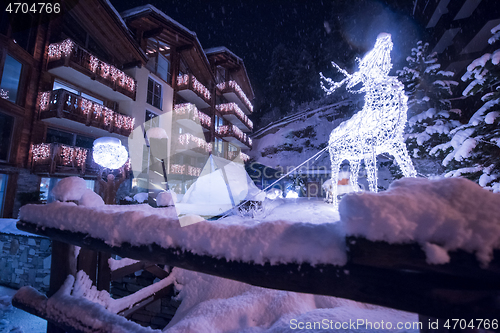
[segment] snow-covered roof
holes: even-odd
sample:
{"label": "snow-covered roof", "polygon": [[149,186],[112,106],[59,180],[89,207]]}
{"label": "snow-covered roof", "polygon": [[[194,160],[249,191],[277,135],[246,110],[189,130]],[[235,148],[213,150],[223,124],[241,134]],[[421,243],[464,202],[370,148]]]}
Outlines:
{"label": "snow-covered roof", "polygon": [[243,61],[240,57],[235,54],[226,47],[224,46],[218,46],[220,47],[215,47],[207,49],[205,49],[205,53],[208,55],[214,54],[217,53],[224,53],[224,52],[228,53],[232,56],[241,61]]}
{"label": "snow-covered roof", "polygon": [[196,38],[196,33],[190,30],[170,17],[160,10],[151,4],[146,5],[137,7],[121,12],[121,16],[124,20],[136,16],[138,16],[153,12],[161,16],[162,18],[171,23],[192,36]]}

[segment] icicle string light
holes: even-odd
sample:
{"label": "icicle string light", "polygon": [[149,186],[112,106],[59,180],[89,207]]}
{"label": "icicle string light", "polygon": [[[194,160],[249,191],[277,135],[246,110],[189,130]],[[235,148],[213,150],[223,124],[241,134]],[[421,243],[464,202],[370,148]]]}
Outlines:
{"label": "icicle string light", "polygon": [[0,98],[4,99],[8,99],[9,97],[9,92],[8,90],[0,89]]}
{"label": "icicle string light", "polygon": [[191,142],[195,144],[197,148],[201,148],[207,152],[207,153],[211,152],[212,149],[211,144],[206,142],[205,139],[201,138],[195,136],[190,133],[186,133],[179,135],[178,140],[178,141],[181,146],[187,147],[189,146]]}
{"label": "icicle string light", "polygon": [[[67,93],[66,102],[65,102],[69,107],[73,104],[80,109],[83,115],[87,115],[91,114],[93,120],[100,121],[102,115],[104,115],[103,121],[106,126],[110,126],[112,125],[117,128],[132,131],[134,126],[135,120],[134,118],[126,115],[122,115],[100,104],[91,101],[82,97]],[[62,94],[51,92],[44,92],[39,94],[38,101],[38,106],[41,111],[48,111],[51,99],[51,94],[55,97],[53,103],[57,104],[58,98],[61,98]]]}
{"label": "icicle string light", "polygon": [[34,162],[38,162],[39,161],[48,159],[50,157],[50,153],[51,149],[49,144],[42,143],[44,144],[40,144],[32,145],[32,158]]}
{"label": "icicle string light", "polygon": [[403,132],[407,119],[407,98],[404,92],[404,86],[394,77],[388,76],[391,66],[390,52],[393,46],[390,34],[381,33],[377,38],[374,49],[367,53],[359,63],[359,71],[351,75],[342,70],[343,74],[348,77],[339,83],[320,75],[329,84],[329,88],[324,87],[325,92],[330,95],[339,85],[347,82],[347,88],[350,89],[362,82],[365,93],[365,103],[362,109],[350,119],[342,123],[331,132],[328,145],[332,166],[332,178],[333,188],[332,192],[333,204],[337,206],[337,188],[340,164],[345,160],[349,161],[351,169],[350,174],[350,183],[356,192],[358,188],[358,174],[360,162],[364,160],[368,176],[369,187],[372,192],[377,192],[377,180],[376,155],[383,153],[388,153],[394,156],[403,173],[407,177],[415,177],[416,173],[404,143]]}
{"label": "icicle string light", "polygon": [[190,74],[186,74],[182,75],[177,76],[177,85],[180,87],[187,87],[189,84],[189,79],[191,76],[192,89],[202,95],[206,101],[210,101],[211,99],[211,94],[209,90],[201,83],[197,80],[195,76]]}
{"label": "icicle string light", "polygon": [[78,49],[82,50],[85,56],[82,65],[87,68],[92,72],[99,75],[103,78],[111,81],[133,93],[136,88],[136,81],[134,79],[115,67],[102,61],[79,46],[70,39],[67,39],[62,42],[50,44],[49,46],[48,55],[49,61],[58,60],[62,58],[67,57],[72,53]]}
{"label": "icicle string light", "polygon": [[188,165],[187,168],[187,175],[192,176],[198,177],[199,176],[201,172],[201,168],[195,167]]}
{"label": "icicle string light", "polygon": [[235,138],[251,147],[252,145],[252,140],[236,126],[234,125],[224,125],[219,127],[218,126],[217,132],[219,135],[223,137],[228,136],[234,136]]}
{"label": "icicle string light", "polygon": [[225,90],[229,87],[235,90],[237,94],[246,106],[250,112],[250,113],[253,112],[253,106],[251,102],[238,84],[233,80],[231,80],[227,82],[218,83],[217,87],[220,91],[224,91]]}
{"label": "icicle string light", "polygon": [[238,106],[236,103],[232,102],[230,103],[220,104],[216,106],[216,108],[222,115],[235,113],[234,114],[247,126],[251,131],[253,128],[253,123],[244,113]]}
{"label": "icicle string light", "polygon": [[176,104],[174,107],[174,112],[176,116],[186,116],[192,120],[200,123],[203,127],[209,128],[211,124],[211,117],[200,111],[199,111],[195,105],[191,103],[185,103],[181,104]]}
{"label": "icicle string light", "polygon": [[185,174],[185,165],[173,164],[172,164],[170,168],[171,169],[171,173],[176,174]]}

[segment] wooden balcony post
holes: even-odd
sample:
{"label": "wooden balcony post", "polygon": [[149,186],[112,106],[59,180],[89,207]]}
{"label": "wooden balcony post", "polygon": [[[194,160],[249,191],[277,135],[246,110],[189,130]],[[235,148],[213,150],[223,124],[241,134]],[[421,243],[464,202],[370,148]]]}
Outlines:
{"label": "wooden balcony post", "polygon": [[[53,240],[52,243],[51,271],[50,276],[50,283],[49,290],[47,294],[49,298],[57,292],[64,283],[68,275],[76,275],[76,262],[74,254],[74,246],[69,244]],[[63,333],[66,331],[48,321],[47,326],[47,333]]]}

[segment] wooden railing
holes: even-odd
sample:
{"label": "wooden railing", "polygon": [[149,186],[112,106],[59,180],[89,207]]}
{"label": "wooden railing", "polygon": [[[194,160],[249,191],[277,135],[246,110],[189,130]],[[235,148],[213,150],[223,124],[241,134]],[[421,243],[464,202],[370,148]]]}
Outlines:
{"label": "wooden railing", "polygon": [[233,125],[225,125],[218,127],[217,132],[218,135],[222,137],[233,137],[245,145],[249,148],[252,148],[252,142],[251,138],[241,131],[237,126]]}
{"label": "wooden railing", "polygon": [[[485,268],[480,267],[474,254],[463,251],[450,252],[450,263],[443,265],[431,265],[426,262],[426,254],[418,244],[392,244],[370,241],[363,238],[347,237],[345,242],[349,261],[343,266],[324,264],[312,265],[305,262],[259,264],[193,253],[188,249],[161,247],[155,243],[140,246],[123,243],[119,246],[112,246],[104,240],[95,238],[84,232],[72,232],[21,221],[17,225],[18,229],[48,237],[53,239],[50,296],[57,291],[71,271],[70,260],[74,260],[69,244],[95,251],[104,252],[157,264],[164,264],[234,280],[260,287],[338,297],[418,313],[425,329],[430,318],[458,318],[469,321],[476,319],[498,320],[500,288],[498,282],[500,271],[498,249],[493,254],[495,259]],[[14,296],[13,302],[15,306],[44,317],[44,313],[39,313],[32,300],[42,296],[35,294],[28,302]],[[126,272],[144,268],[149,264],[137,263]],[[47,318],[61,327],[66,328],[59,318]],[[111,326],[118,321],[112,319]]]}
{"label": "wooden railing", "polygon": [[185,74],[177,76],[177,90],[179,91],[187,89],[191,90],[208,104],[211,105],[212,96],[208,88],[198,81],[198,79],[192,74]]}
{"label": "wooden railing", "polygon": [[218,84],[217,87],[222,93],[226,93],[231,92],[235,93],[241,101],[248,111],[248,113],[252,113],[253,111],[253,106],[251,102],[241,88],[236,82],[237,81],[229,80],[231,81],[223,82]]}
{"label": "wooden railing", "polygon": [[174,120],[187,119],[199,124],[206,129],[210,131],[211,121],[211,117],[197,109],[195,105],[191,103],[184,103],[182,104],[176,104],[174,107]]}
{"label": "wooden railing", "polygon": [[244,113],[238,106],[236,103],[232,102],[230,103],[226,103],[217,105],[216,108],[222,115],[222,116],[226,115],[230,115],[230,114],[235,116],[251,131],[253,128],[253,123]]}
{"label": "wooden railing", "polygon": [[92,153],[90,149],[66,145],[58,143],[43,143],[39,144],[31,145],[31,166],[34,173],[43,173],[54,174],[58,173],[65,174],[97,174],[99,166],[92,160]]}
{"label": "wooden railing", "polygon": [[135,100],[137,83],[136,80],[115,67],[101,60],[86,50],[82,48],[70,39],[67,39],[59,43],[49,44],[47,69],[50,69],[63,66],[71,67],[98,81],[123,94]]}
{"label": "wooden railing", "polygon": [[121,114],[102,105],[91,101],[80,96],[62,89],[51,91],[39,93],[37,106],[40,114],[40,119],[46,119],[55,117],[68,119],[82,123],[88,126],[96,127],[102,129],[125,136],[129,136],[133,129],[134,125],[134,118]]}

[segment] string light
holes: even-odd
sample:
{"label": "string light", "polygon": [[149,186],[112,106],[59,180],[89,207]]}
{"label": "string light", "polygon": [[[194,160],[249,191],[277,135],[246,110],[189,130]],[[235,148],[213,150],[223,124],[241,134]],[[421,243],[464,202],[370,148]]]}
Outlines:
{"label": "string light", "polygon": [[219,135],[224,137],[227,136],[233,136],[250,147],[252,146],[252,140],[236,126],[234,125],[225,125],[218,127],[217,132]]}
{"label": "string light", "polygon": [[74,148],[69,146],[63,145],[61,147],[61,153],[60,155],[62,160],[62,164],[64,165],[68,165],[72,164],[73,160],[73,158]]}
{"label": "string light", "polygon": [[120,86],[132,92],[134,92],[136,88],[136,81],[134,79],[115,67],[100,60],[96,57],[85,50],[81,48],[70,39],[67,39],[62,42],[50,44],[48,50],[49,61],[60,59],[64,57],[68,57],[71,53],[77,49],[77,48],[82,51],[85,57],[82,59],[88,59],[88,63],[83,63],[83,66],[87,67],[91,72],[98,74],[105,79],[108,79]]}
{"label": "string light", "polygon": [[250,113],[253,112],[253,106],[252,104],[240,86],[233,80],[231,80],[227,82],[218,83],[217,87],[220,91],[224,91],[228,87],[234,89],[234,90],[247,107],[249,109]]}
{"label": "string light", "polygon": [[198,81],[194,75],[186,74],[182,75],[177,76],[177,85],[180,87],[186,87],[189,85],[189,81],[190,75],[192,78],[192,89],[197,92],[205,98],[205,100],[210,101],[211,99],[211,94],[209,90],[201,83]]}
{"label": "string light", "polygon": [[195,136],[190,133],[183,133],[185,134],[181,134],[178,138],[178,141],[181,146],[189,146],[190,142],[193,142],[198,148],[202,148],[203,149],[207,152],[209,152],[213,149],[211,149],[211,145],[204,140],[206,139],[200,138]]}
{"label": "string light", "polygon": [[244,113],[238,106],[236,103],[232,102],[230,103],[226,103],[217,105],[216,108],[221,114],[235,114],[251,131],[253,128],[253,123]]}
{"label": "string light", "polygon": [[9,99],[9,92],[8,90],[0,89],[0,98],[5,99]]}
{"label": "string light", "polygon": [[71,39],[67,39],[63,41],[63,42],[50,44],[48,50],[48,54],[49,60],[56,60],[60,59],[64,56],[65,57],[69,56],[72,52],[75,46],[75,44]]}
{"label": "string light", "polygon": [[83,148],[77,147],[75,147],[75,158],[77,166],[81,168],[85,165],[86,161],[87,158],[88,150]]}
{"label": "string light", "polygon": [[34,162],[37,162],[41,160],[45,160],[49,158],[50,156],[50,145],[45,143],[41,144],[31,145],[32,153],[32,158]]}
{"label": "string light", "polygon": [[354,189],[357,190],[357,180],[360,161],[364,159],[368,175],[369,187],[372,192],[377,192],[377,181],[376,154],[388,153],[394,156],[403,173],[407,177],[416,177],[416,172],[407,151],[404,141],[403,132],[407,119],[407,98],[404,92],[404,86],[394,77],[387,76],[392,67],[390,52],[393,46],[390,34],[383,33],[378,36],[373,50],[367,53],[359,63],[359,71],[351,75],[333,63],[346,77],[342,82],[336,82],[321,75],[329,87],[322,86],[327,94],[333,93],[339,86],[347,82],[347,88],[351,89],[360,83],[364,85],[359,91],[366,91],[364,107],[350,119],[342,123],[331,132],[328,145],[332,166],[332,192],[333,204],[337,206],[337,189],[340,164],[347,159],[351,165],[350,182]]}
{"label": "string light", "polygon": [[185,165],[172,164],[171,167],[171,173],[176,174],[184,174],[185,172]]}
{"label": "string light", "polygon": [[39,108],[41,111],[45,111],[48,110],[50,101],[50,92],[43,92],[38,94],[38,102]]}
{"label": "string light", "polygon": [[126,163],[128,159],[128,153],[124,146],[122,145],[120,140],[116,138],[108,137],[104,137],[95,140],[93,148],[93,158],[96,163],[105,168],[112,169],[118,169]]}
{"label": "string light", "polygon": [[192,176],[198,177],[199,176],[201,172],[201,168],[195,167],[188,165],[187,168],[187,175]]}

